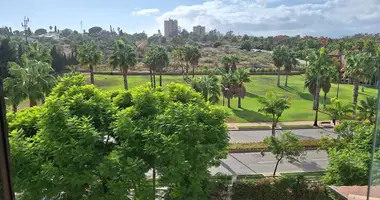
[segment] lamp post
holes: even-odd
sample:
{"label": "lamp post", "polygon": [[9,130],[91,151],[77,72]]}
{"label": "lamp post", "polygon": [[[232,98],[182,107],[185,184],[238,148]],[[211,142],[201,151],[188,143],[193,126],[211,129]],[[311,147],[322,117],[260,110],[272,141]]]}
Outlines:
{"label": "lamp post", "polygon": [[5,67],[5,63],[0,63],[0,176],[1,180],[0,189],[2,190],[0,194],[2,194],[4,200],[15,200],[15,196],[13,191],[11,174],[10,173],[10,151],[8,137],[8,126],[6,118],[5,95],[3,88],[3,80]]}

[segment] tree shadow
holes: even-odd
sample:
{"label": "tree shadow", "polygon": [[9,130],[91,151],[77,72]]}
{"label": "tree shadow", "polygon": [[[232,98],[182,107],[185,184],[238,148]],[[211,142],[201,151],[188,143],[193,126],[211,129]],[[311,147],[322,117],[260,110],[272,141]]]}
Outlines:
{"label": "tree shadow", "polygon": [[238,117],[247,120],[249,122],[255,122],[259,121],[261,122],[266,121],[270,121],[270,118],[266,115],[264,115],[258,112],[252,110],[248,110],[244,108],[239,109],[233,108],[232,107],[232,112]]}
{"label": "tree shadow", "polygon": [[283,86],[279,86],[279,88],[288,92],[292,93],[296,93],[299,91],[295,89],[294,88],[289,86],[287,87]]}
{"label": "tree shadow", "polygon": [[259,96],[250,92],[246,92],[246,97],[251,98],[259,98]]}
{"label": "tree shadow", "polygon": [[295,161],[297,162],[292,162],[291,164],[296,166],[300,168],[304,171],[307,172],[320,171],[324,171],[325,169],[318,165],[316,162],[312,161]]}
{"label": "tree shadow", "polygon": [[306,100],[313,101],[313,98],[311,94],[307,93],[296,92],[298,93],[296,94],[302,98],[302,99]]}

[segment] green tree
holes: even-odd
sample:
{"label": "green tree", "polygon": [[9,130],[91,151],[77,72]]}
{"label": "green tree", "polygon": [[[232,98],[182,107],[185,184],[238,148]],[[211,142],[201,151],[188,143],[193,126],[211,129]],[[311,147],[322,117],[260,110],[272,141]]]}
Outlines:
{"label": "green tree", "polygon": [[366,97],[366,99],[360,101],[360,105],[357,108],[359,112],[357,117],[358,117],[359,120],[367,120],[373,123],[375,122],[375,118],[377,110],[377,98],[373,97]]}
{"label": "green tree", "polygon": [[289,51],[291,52],[288,52],[288,57],[286,61],[285,62],[284,67],[286,74],[285,87],[289,86],[288,85],[288,77],[290,72],[291,74],[292,69],[298,65],[299,63],[295,56],[295,53],[293,51]]}
{"label": "green tree", "polygon": [[121,72],[122,72],[123,76],[124,89],[128,91],[128,84],[127,77],[128,69],[131,67],[135,66],[137,62],[137,58],[136,51],[132,46],[128,45],[125,44],[123,40],[116,40],[115,43],[114,47],[114,51],[112,55],[109,59],[110,59],[110,64],[115,67],[119,67]]}
{"label": "green tree", "polygon": [[364,81],[368,72],[368,66],[370,66],[369,62],[370,60],[370,55],[366,53],[355,53],[348,56],[346,70],[344,75],[349,78],[353,80],[354,89],[353,90],[353,100],[354,108],[355,110],[357,105],[359,92],[359,85],[360,81]]}
{"label": "green tree", "polygon": [[[235,73],[230,70],[227,72],[222,73],[221,84],[221,88],[223,96],[223,98],[227,98],[227,105],[230,109],[230,102],[234,95],[233,94],[234,87],[237,85],[237,78]],[[223,106],[224,104],[224,99],[223,101]]]}
{"label": "green tree", "polygon": [[268,145],[269,150],[275,157],[277,161],[275,167],[273,174],[273,177],[275,177],[278,165],[285,157],[289,162],[299,161],[298,160],[302,159],[305,154],[304,153],[304,148],[298,136],[294,134],[289,131],[287,131],[276,137],[274,136],[265,137],[264,142],[267,146]]}
{"label": "green tree", "polygon": [[240,49],[247,50],[245,51],[250,51],[252,48],[252,42],[249,40],[244,40],[241,44]]}
{"label": "green tree", "polygon": [[[4,82],[5,90],[14,92],[16,93],[12,95],[20,95],[20,97],[15,98],[11,99],[14,100],[13,104],[17,104],[24,97],[28,97],[30,102],[30,107],[37,106],[37,100],[44,100],[44,97],[50,93],[51,89],[55,86],[56,80],[54,76],[50,73],[54,71],[47,63],[39,61],[33,60],[23,57],[21,66],[16,63],[12,62],[9,63],[9,73],[11,76],[5,79]],[[21,90],[21,91],[13,87],[18,86]],[[14,90],[18,90],[17,92]]]}
{"label": "green tree", "polygon": [[259,101],[262,106],[259,110],[259,112],[262,112],[266,114],[271,115],[272,119],[272,136],[275,136],[275,129],[280,118],[285,110],[290,108],[290,100],[286,97],[284,97],[280,96],[272,91],[268,91],[264,97],[259,98]]}
{"label": "green tree", "polygon": [[90,80],[91,84],[94,84],[94,66],[101,63],[101,61],[103,57],[102,53],[98,50],[97,46],[93,43],[85,43],[78,48],[77,54],[77,58],[80,64],[83,65],[89,66],[90,72]]}
{"label": "green tree", "polygon": [[326,107],[325,110],[332,120],[335,126],[336,122],[336,120],[340,121],[340,120],[344,119],[345,116],[351,112],[352,112],[352,105],[349,104],[343,105],[339,99],[334,98],[333,100],[332,98],[332,103],[331,105]]}
{"label": "green tree", "polygon": [[239,62],[239,58],[235,55],[231,55],[229,61],[230,59],[231,65],[231,69],[233,72],[237,70],[237,63]]}
{"label": "green tree", "polygon": [[35,32],[35,35],[42,35],[47,33],[47,30],[43,28],[39,28],[41,29],[37,29]]}
{"label": "green tree", "polygon": [[156,82],[155,75],[158,68],[160,75],[160,86],[162,86],[162,70],[169,65],[169,57],[167,53],[165,48],[162,46],[153,46],[153,47],[149,49],[148,53],[145,55],[144,60],[143,62],[149,67],[150,71],[151,79],[151,83],[152,87],[156,88]]}
{"label": "green tree", "polygon": [[51,64],[52,60],[49,50],[43,46],[42,46],[38,43],[34,43],[29,45],[26,47],[25,55],[31,60],[35,60]]}
{"label": "green tree", "polygon": [[280,84],[280,79],[281,71],[281,67],[285,65],[286,61],[289,60],[288,55],[289,48],[285,46],[281,45],[282,46],[276,46],[273,50],[272,58],[274,62],[274,64],[278,69],[278,78],[277,85],[279,88]]}
{"label": "green tree", "polygon": [[182,70],[182,74],[185,79],[185,73],[184,66],[182,62],[184,62],[185,61],[184,48],[183,46],[177,46],[172,52],[172,57],[177,59],[181,64]]}
{"label": "green tree", "polygon": [[207,75],[209,76],[205,76],[194,78],[191,83],[191,84],[194,90],[202,94],[203,97],[205,101],[209,101],[214,104],[218,103],[219,101],[220,93],[219,80],[217,76],[212,74]]}
{"label": "green tree", "polygon": [[231,70],[231,62],[232,64],[230,56],[223,56],[221,62],[223,64],[225,72],[227,72]]}
{"label": "green tree", "polygon": [[249,71],[249,69],[240,68],[234,73],[236,74],[237,84],[237,93],[236,91],[238,98],[238,108],[241,108],[241,99],[245,97],[246,93],[246,89],[244,84],[248,82],[250,82]]}
{"label": "green tree", "polygon": [[195,74],[195,67],[198,66],[199,60],[201,57],[202,56],[200,50],[197,46],[192,46],[191,49],[191,54],[190,61],[192,68],[192,78],[194,78]]}
{"label": "green tree", "polygon": [[318,54],[314,53],[308,56],[309,64],[306,70],[305,77],[305,87],[307,87],[309,91],[313,96],[313,108],[316,112],[315,115],[314,126],[318,126],[318,119],[319,99],[319,95],[321,88],[325,82],[331,79],[331,77],[335,77],[336,71],[335,67],[331,66],[331,58],[327,54],[324,48],[321,48]]}

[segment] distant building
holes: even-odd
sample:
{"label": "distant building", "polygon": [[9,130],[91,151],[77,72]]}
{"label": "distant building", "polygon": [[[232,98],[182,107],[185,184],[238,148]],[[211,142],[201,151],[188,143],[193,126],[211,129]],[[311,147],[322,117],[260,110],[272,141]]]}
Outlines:
{"label": "distant building", "polygon": [[199,36],[201,37],[205,36],[206,32],[205,34],[205,26],[203,26],[197,25],[199,26],[194,26],[193,28],[193,32],[194,34]]}
{"label": "distant building", "polygon": [[177,36],[178,32],[178,21],[176,20],[168,19],[170,20],[165,20],[164,23],[164,34],[166,38],[170,38],[176,36]]}

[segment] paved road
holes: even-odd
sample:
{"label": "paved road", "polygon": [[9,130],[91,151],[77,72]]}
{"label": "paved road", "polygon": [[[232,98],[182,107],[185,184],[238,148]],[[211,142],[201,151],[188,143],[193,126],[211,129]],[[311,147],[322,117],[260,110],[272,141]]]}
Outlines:
{"label": "paved road", "polygon": [[[259,131],[231,131],[229,132],[230,140],[231,143],[246,142],[256,142],[263,141],[265,137],[270,136],[271,136],[271,130],[263,130]],[[331,137],[336,137],[336,136],[333,132],[332,133],[333,129],[300,129],[296,130],[292,130],[292,134],[293,133],[297,135],[302,139],[318,139],[322,137],[323,136],[328,135]],[[278,130],[277,129],[276,134],[282,134],[280,133],[284,130]]]}
{"label": "paved road", "polygon": [[[221,164],[219,167],[210,169],[211,173],[215,174],[219,172],[224,174],[235,175],[263,174],[272,174],[276,163],[275,157],[270,152],[265,152],[265,155],[263,156],[259,153],[230,153],[226,159],[221,160]],[[300,172],[304,172],[323,171],[327,167],[328,161],[327,153],[324,151],[306,151],[306,155],[305,160],[300,162],[290,163],[285,159],[279,164],[277,172],[280,173]]]}

